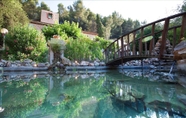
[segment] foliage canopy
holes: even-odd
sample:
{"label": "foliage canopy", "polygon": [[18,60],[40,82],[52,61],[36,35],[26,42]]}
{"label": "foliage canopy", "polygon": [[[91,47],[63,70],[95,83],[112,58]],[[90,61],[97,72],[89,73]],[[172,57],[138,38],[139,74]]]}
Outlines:
{"label": "foliage canopy", "polygon": [[15,0],[1,0],[0,3],[0,27],[4,27],[5,28],[10,29],[19,23],[23,24],[27,24],[29,21],[28,17],[27,17],[26,13],[22,8],[22,6],[19,1]]}

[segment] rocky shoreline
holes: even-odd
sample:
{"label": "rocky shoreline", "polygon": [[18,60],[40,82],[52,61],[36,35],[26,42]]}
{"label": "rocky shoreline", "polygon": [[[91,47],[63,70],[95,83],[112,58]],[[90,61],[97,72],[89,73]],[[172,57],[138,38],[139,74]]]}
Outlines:
{"label": "rocky shoreline", "polygon": [[[175,62],[172,60],[159,60],[156,58],[148,58],[150,59],[136,60],[129,61],[120,65],[116,66],[106,66],[104,62],[101,62],[101,65],[100,62],[101,61],[97,61],[92,64],[90,64],[90,63],[86,61],[82,61],[80,64],[76,65],[66,66],[65,70],[70,71],[70,70],[73,71],[78,71],[85,70],[83,71],[90,70],[100,70],[105,69],[103,70],[112,69],[147,69],[159,71],[168,71],[168,73],[171,69],[171,67],[173,72],[177,71],[177,67]],[[93,64],[96,63],[96,65]]]}
{"label": "rocky shoreline", "polygon": [[[51,70],[65,70],[63,71],[72,70],[89,70],[114,69],[112,68],[119,69],[142,69],[144,68],[161,70],[161,71],[165,70],[169,71],[172,67],[173,70],[181,69],[179,70],[184,70],[186,62],[186,60],[183,64],[183,61],[177,59],[182,59],[183,55],[185,57],[184,52],[185,54],[185,49],[186,41],[184,40],[177,45],[174,49],[174,51],[173,52],[173,47],[168,39],[166,40],[166,44],[164,52],[165,55],[173,55],[174,53],[174,60],[177,60],[176,64],[173,60],[160,60],[157,58],[151,58],[140,60],[133,60],[122,64],[118,66],[106,66],[105,62],[98,59],[97,59],[90,61],[84,61],[84,60],[79,62],[75,61],[73,62],[63,56],[59,57],[62,59],[60,60],[52,63],[50,60],[50,62],[42,63],[37,63],[29,59],[26,59],[22,61],[12,61],[0,60],[0,70],[7,71],[41,71],[46,70],[44,71]],[[152,55],[157,55],[159,54],[162,40],[160,36],[159,38],[160,39],[156,42],[155,47],[152,52]],[[177,65],[178,63],[178,67]]]}
{"label": "rocky shoreline", "polygon": [[[98,70],[117,69],[147,69],[145,68],[152,69],[159,69],[170,70],[171,66],[173,65],[173,61],[161,61],[156,58],[152,58],[150,59],[138,60],[134,60],[130,61],[118,66],[106,66],[105,62],[101,61],[98,60],[98,59],[92,62],[86,61],[81,61],[80,63],[76,62],[74,62],[70,64],[64,64],[60,63],[60,62],[55,65],[55,68],[65,70],[63,71],[72,70],[70,71],[77,70]],[[48,62],[44,63],[37,63],[29,59],[27,59],[23,61],[11,61],[1,60],[0,63],[0,70],[5,71],[14,71],[12,72],[19,71],[47,71],[50,66],[50,65]],[[174,69],[176,69],[176,66],[174,66]]]}

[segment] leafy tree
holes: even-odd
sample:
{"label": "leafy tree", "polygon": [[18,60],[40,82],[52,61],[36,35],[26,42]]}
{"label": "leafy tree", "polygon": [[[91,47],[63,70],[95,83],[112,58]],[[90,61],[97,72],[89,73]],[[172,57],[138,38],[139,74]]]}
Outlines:
{"label": "leafy tree", "polygon": [[112,14],[113,23],[111,31],[111,38],[110,36],[111,39],[116,38],[117,38],[122,35],[122,27],[121,26],[124,21],[125,20],[121,17],[122,16],[118,14],[120,13],[114,12]]}
{"label": "leafy tree", "polygon": [[96,17],[97,28],[97,32],[99,37],[104,37],[103,32],[103,25],[101,21],[101,19],[98,13]]}
{"label": "leafy tree", "polygon": [[112,16],[107,16],[109,17],[105,17],[102,19],[103,27],[104,25],[103,30],[104,30],[103,34],[105,39],[109,39],[111,34],[111,30],[113,22]]}
{"label": "leafy tree", "polygon": [[43,2],[42,1],[40,6],[37,7],[41,9],[39,10],[46,10],[50,11],[50,9],[47,4],[46,4]]}
{"label": "leafy tree", "polygon": [[66,20],[71,22],[71,23],[73,22],[78,23],[80,28],[82,28],[82,30],[87,31],[97,32],[96,20],[96,16],[92,11],[91,13],[90,9],[86,9],[83,5],[83,4],[82,0],[79,0],[73,3],[73,5],[69,6],[68,5],[68,9],[65,9],[62,3],[58,4],[59,21],[60,23],[64,23],[65,21]]}
{"label": "leafy tree", "polygon": [[116,39],[121,36],[123,35],[123,31],[121,26],[115,26],[115,28],[111,29],[111,34],[110,38],[112,39]]}
{"label": "leafy tree", "polygon": [[134,29],[139,27],[140,25],[139,21],[133,21],[133,20],[129,18],[128,20],[123,19],[121,15],[120,16],[117,12],[113,12],[111,15],[103,17],[102,17],[98,14],[94,14],[90,9],[86,9],[83,5],[83,1],[81,0],[77,0],[77,1],[73,3],[73,5],[67,7],[67,8],[68,9],[64,8],[63,4],[58,4],[59,22],[64,24],[65,20],[72,22],[78,23],[80,28],[85,31],[97,32],[99,37],[104,37],[105,39],[116,38],[117,38],[125,33],[126,33]]}
{"label": "leafy tree", "polygon": [[46,58],[45,58],[47,54],[46,51],[46,41],[44,35],[40,32],[39,32],[35,29],[26,25],[24,26],[19,25],[15,27],[14,26],[13,30],[6,35],[6,47],[4,53],[4,58],[11,60],[17,60],[28,59],[28,58],[33,60],[34,61],[45,62],[46,60]]}
{"label": "leafy tree", "polygon": [[88,16],[87,17],[87,22],[86,20],[87,24],[87,28],[85,28],[89,31],[93,32],[97,32],[97,26],[96,19],[96,15],[92,12],[91,12],[89,8],[87,11]]}
{"label": "leafy tree", "polygon": [[23,9],[27,14],[28,18],[32,20],[39,19],[40,16],[39,15],[37,12],[37,5],[39,4],[38,1],[39,0],[19,0],[23,7]]}
{"label": "leafy tree", "polygon": [[38,0],[19,0],[20,2],[20,4],[21,2],[23,6],[23,10],[27,13],[29,19],[34,20],[40,21],[41,11],[42,10],[46,10],[50,11],[50,8],[47,6],[48,5],[43,2],[41,2],[40,6]]}
{"label": "leafy tree", "polygon": [[180,6],[178,6],[177,10],[180,12],[185,12],[186,10],[186,0],[183,0],[183,4]]}
{"label": "leafy tree", "polygon": [[118,14],[120,13],[117,13],[116,11],[112,13],[113,25],[112,27],[118,26],[122,26],[121,25],[124,21],[121,15]]}
{"label": "leafy tree", "polygon": [[139,28],[141,26],[139,21],[138,20],[134,20],[136,21],[133,21],[134,27],[134,29]]}
{"label": "leafy tree", "polygon": [[83,4],[82,0],[78,0],[74,2],[73,5],[68,7],[70,15],[70,18],[71,22],[75,22],[79,24],[79,25],[82,29],[83,30],[87,30],[86,27],[86,23],[88,22],[86,22],[88,14],[87,15],[86,9],[83,5]]}
{"label": "leafy tree", "polygon": [[58,8],[59,18],[59,22],[60,24],[65,22],[65,20],[68,20],[69,22],[69,11],[65,9],[63,4],[61,2],[59,5],[58,3]]}
{"label": "leafy tree", "polygon": [[8,29],[10,29],[14,27],[15,25],[19,23],[24,24],[28,23],[29,21],[24,10],[23,11],[22,6],[19,1],[15,0],[1,0],[0,3],[0,27],[4,27]]}
{"label": "leafy tree", "polygon": [[55,24],[51,26],[46,26],[42,29],[42,33],[43,32],[45,36],[47,41],[51,39],[50,38],[54,35],[58,35],[62,37],[61,38],[65,40],[69,37],[71,37],[75,39],[81,35],[81,29],[77,26],[79,25],[73,22],[71,23],[68,21],[66,21],[62,24]]}
{"label": "leafy tree", "polygon": [[133,30],[134,29],[134,25],[132,19],[128,18],[128,20],[125,20],[122,25],[122,29],[124,35],[125,34]]}

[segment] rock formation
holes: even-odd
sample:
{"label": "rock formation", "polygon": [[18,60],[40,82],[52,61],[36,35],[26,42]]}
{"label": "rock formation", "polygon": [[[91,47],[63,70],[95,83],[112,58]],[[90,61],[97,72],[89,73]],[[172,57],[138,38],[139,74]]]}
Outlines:
{"label": "rock formation", "polygon": [[[186,39],[185,41],[183,37],[182,40],[179,44],[178,44],[175,46],[173,54],[174,54],[174,60],[178,61],[177,62],[177,68],[180,73],[185,73],[186,71]],[[185,75],[180,74],[179,77],[178,84],[179,82],[182,86],[186,87],[186,82]]]}
{"label": "rock formation", "polygon": [[61,63],[66,66],[70,66],[71,65],[71,61],[67,58],[65,57],[61,57]]}
{"label": "rock formation", "polygon": [[175,46],[173,54],[174,54],[174,58],[177,62],[177,69],[183,71],[185,71],[186,73],[186,40],[182,40],[180,43]]}
{"label": "rock formation", "polygon": [[175,46],[174,51],[174,58],[175,60],[179,60],[186,59],[186,40],[181,41],[179,44],[178,44]]}
{"label": "rock formation", "polygon": [[[159,39],[155,45],[154,49],[152,51],[152,55],[159,55],[161,45],[162,41],[162,39],[160,36]],[[164,52],[164,54],[172,54],[173,49],[172,45],[171,45],[169,40],[167,38],[166,40],[166,44]]]}

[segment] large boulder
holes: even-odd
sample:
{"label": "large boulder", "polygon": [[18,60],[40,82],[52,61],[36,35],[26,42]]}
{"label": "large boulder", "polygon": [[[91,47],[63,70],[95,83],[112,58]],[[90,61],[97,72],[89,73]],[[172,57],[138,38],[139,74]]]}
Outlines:
{"label": "large boulder", "polygon": [[87,61],[81,61],[80,65],[83,66],[88,66],[89,64],[89,62]]}
{"label": "large boulder", "polygon": [[175,60],[179,60],[186,59],[186,40],[184,40],[182,41],[178,44],[175,46],[173,54],[174,54],[174,58]]}
{"label": "large boulder", "polygon": [[180,43],[175,46],[173,54],[174,54],[174,60],[178,61],[177,62],[177,68],[178,70],[186,72],[186,40],[182,40]]}
{"label": "large boulder", "polygon": [[66,66],[70,66],[71,65],[71,61],[67,58],[65,57],[61,57],[61,63]]}

